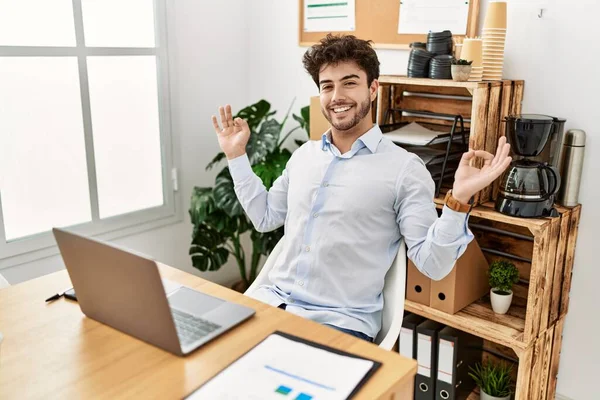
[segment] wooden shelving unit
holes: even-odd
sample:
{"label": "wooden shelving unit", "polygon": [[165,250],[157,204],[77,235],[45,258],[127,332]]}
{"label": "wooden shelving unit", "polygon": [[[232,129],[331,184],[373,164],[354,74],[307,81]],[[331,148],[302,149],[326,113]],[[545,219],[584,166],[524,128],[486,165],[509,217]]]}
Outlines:
{"label": "wooden shelving unit", "polygon": [[[580,205],[571,209],[559,208],[560,217],[553,218],[525,219],[507,216],[496,212],[490,202],[473,208],[469,222],[472,230],[489,261],[501,258],[511,259],[519,269],[521,281],[515,286],[513,304],[506,315],[497,315],[491,310],[489,295],[454,314],[450,314],[410,301],[405,301],[405,310],[409,311],[483,338],[492,344],[501,346],[512,356],[518,360],[518,369],[516,375],[516,400],[554,399],[555,394],[564,320],[568,307],[575,246],[581,209]],[[478,393],[474,391],[468,399],[479,399]],[[444,203],[438,199],[435,204],[441,209]]]}
{"label": "wooden shelving unit", "polygon": [[[524,81],[520,80],[487,81],[481,82],[456,82],[452,80],[421,78],[409,78],[405,76],[389,75],[382,75],[379,79],[380,86],[376,104],[374,104],[374,120],[381,126],[390,122],[385,120],[386,111],[391,108],[456,115],[460,114],[466,121],[465,126],[470,129],[469,146],[474,149],[495,152],[499,135],[504,135],[505,129],[504,117],[521,112],[524,85]],[[450,120],[433,119],[428,115],[396,115],[401,122],[417,122],[445,126],[452,124]],[[475,204],[485,203],[493,198],[498,186],[497,182],[475,195]]]}

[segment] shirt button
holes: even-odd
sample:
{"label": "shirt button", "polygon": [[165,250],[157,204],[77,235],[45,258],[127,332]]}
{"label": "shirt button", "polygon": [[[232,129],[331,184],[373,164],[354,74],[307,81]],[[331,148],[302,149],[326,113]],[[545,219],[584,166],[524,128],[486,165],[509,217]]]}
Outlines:
{"label": "shirt button", "polygon": [[329,183],[325,182],[321,185],[324,187],[328,187],[329,185]]}
{"label": "shirt button", "polygon": [[317,218],[318,217],[318,213],[314,213],[313,216],[313,218]]}
{"label": "shirt button", "polygon": [[302,281],[298,281],[298,285],[301,286],[303,286],[304,282]]}
{"label": "shirt button", "polygon": [[288,299],[289,303],[294,303],[294,299],[289,299],[289,301]]}
{"label": "shirt button", "polygon": [[309,252],[310,250],[310,246],[306,246],[305,249],[306,252]]}

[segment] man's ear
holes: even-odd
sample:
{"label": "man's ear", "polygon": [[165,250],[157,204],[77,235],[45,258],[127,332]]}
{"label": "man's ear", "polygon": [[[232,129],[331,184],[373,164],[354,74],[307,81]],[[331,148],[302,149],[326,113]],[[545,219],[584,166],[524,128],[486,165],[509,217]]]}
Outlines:
{"label": "man's ear", "polygon": [[370,89],[370,95],[371,101],[374,101],[376,99],[378,92],[379,85],[379,81],[376,79],[374,79],[371,84]]}

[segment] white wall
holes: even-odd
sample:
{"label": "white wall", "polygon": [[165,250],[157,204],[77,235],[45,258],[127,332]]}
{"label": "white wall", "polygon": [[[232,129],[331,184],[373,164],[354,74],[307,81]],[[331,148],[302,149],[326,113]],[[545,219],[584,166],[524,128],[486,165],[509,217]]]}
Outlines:
{"label": "white wall", "polygon": [[[595,268],[594,231],[600,224],[600,214],[593,201],[600,196],[600,188],[591,173],[600,168],[600,139],[597,132],[598,118],[596,91],[600,90],[600,76],[598,72],[597,40],[600,36],[600,25],[597,20],[600,3],[593,0],[562,1],[548,0],[519,1],[509,0],[509,17],[505,69],[505,78],[525,80],[523,112],[550,114],[567,118],[567,128],[585,129],[588,139],[580,202],[584,204],[575,262],[570,308],[565,328],[558,388],[558,392],[574,399],[588,399],[595,390],[595,374],[600,364],[600,348],[597,333],[600,328],[597,316],[594,290],[600,280],[600,268]],[[255,3],[248,11],[249,21],[263,21],[250,26],[249,35],[250,50],[248,67],[249,93],[252,98],[267,98],[279,110],[284,111],[293,97],[297,97],[296,108],[308,104],[308,97],[317,94],[316,86],[302,68],[301,59],[306,49],[298,47],[298,1],[263,0]],[[382,74],[405,74],[408,51],[378,51]],[[481,7],[481,23],[489,1],[483,0]],[[536,18],[540,8],[545,8],[542,19]]]}
{"label": "white wall", "polygon": [[[183,222],[116,240],[115,242],[151,256],[165,263],[196,274],[201,273],[192,267],[188,252],[192,228],[187,211],[193,186],[213,186],[214,174],[218,171],[204,172],[205,166],[219,150],[210,119],[211,115],[216,113],[218,105],[228,102],[238,108],[247,104],[246,63],[247,57],[246,34],[249,29],[244,0],[222,0],[215,2],[191,0],[168,1],[168,42],[170,57],[170,79],[171,87],[173,146],[180,169],[179,180],[184,218]],[[59,270],[64,268],[61,257],[56,256],[2,270],[2,274],[13,284]],[[226,285],[239,278],[237,267],[231,256],[230,262],[219,271],[200,274],[206,278]]]}

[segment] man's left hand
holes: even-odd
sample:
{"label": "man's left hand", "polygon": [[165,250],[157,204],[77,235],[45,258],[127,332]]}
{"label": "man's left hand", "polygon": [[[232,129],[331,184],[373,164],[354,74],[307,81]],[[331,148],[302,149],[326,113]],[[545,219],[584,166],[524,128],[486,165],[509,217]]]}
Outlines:
{"label": "man's left hand", "polygon": [[[453,197],[463,204],[468,204],[472,196],[489,185],[503,173],[510,164],[512,159],[509,155],[510,147],[504,136],[499,139],[497,150],[495,156],[488,152],[481,150],[475,150],[471,149],[462,156],[459,166],[455,174],[455,178],[452,193]],[[470,165],[470,161],[477,157],[485,159],[483,167],[479,169]]]}

